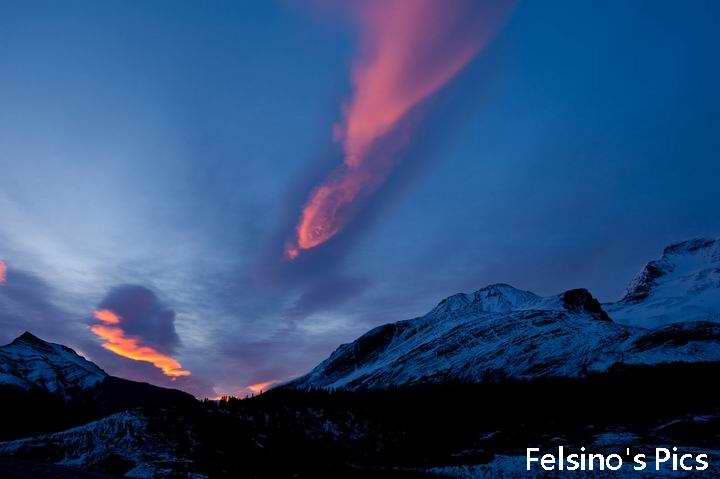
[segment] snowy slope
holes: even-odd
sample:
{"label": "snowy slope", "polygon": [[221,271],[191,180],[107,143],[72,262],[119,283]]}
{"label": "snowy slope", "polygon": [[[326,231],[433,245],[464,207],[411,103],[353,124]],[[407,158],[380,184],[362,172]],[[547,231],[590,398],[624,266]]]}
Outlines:
{"label": "snowy slope", "polygon": [[[289,383],[289,387],[363,389],[452,380],[473,381],[506,376],[520,378],[547,376],[579,376],[591,371],[604,371],[615,363],[648,364],[676,361],[720,361],[720,323],[709,322],[720,315],[719,264],[720,242],[712,240],[695,240],[668,246],[661,261],[651,263],[631,286],[624,300],[604,308],[585,290],[572,290],[556,296],[543,297],[502,284],[488,286],[470,294],[458,294],[445,299],[426,315],[418,318],[384,325],[370,331],[352,343],[342,345],[327,359],[306,375]],[[659,325],[656,329],[640,327],[649,324]],[[704,320],[683,323],[683,319]]]}
{"label": "snowy slope", "polygon": [[659,260],[649,262],[631,284],[622,300],[605,308],[615,321],[625,324],[650,327],[683,321],[713,321],[720,322],[720,239],[696,239],[667,246]]}
{"label": "snowy slope", "polygon": [[57,433],[42,435],[36,437],[0,443],[0,456],[9,456],[32,459],[68,466],[76,467],[82,470],[102,470],[112,466],[123,470],[102,472],[121,472],[123,477],[146,478],[181,477],[178,471],[186,470],[183,477],[205,478],[200,474],[191,475],[187,470],[190,466],[189,459],[180,457],[177,445],[165,435],[152,432],[148,418],[139,412],[129,411],[112,415],[85,425]]}
{"label": "snowy slope", "polygon": [[52,393],[64,395],[69,391],[79,389],[83,390],[92,388],[105,379],[107,375],[104,371],[66,346],[46,342],[26,332],[11,343],[0,348],[0,384],[10,385],[26,389],[38,387]]}

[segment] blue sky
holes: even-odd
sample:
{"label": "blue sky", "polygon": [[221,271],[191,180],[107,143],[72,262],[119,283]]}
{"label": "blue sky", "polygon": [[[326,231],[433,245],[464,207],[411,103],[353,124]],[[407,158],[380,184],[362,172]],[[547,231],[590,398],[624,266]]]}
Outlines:
{"label": "blue sky", "polygon": [[[404,151],[401,164],[353,222],[320,253],[291,265],[282,259],[282,246],[311,188],[340,161],[331,130],[351,89],[350,68],[358,46],[353,26],[299,0],[224,2],[76,2],[4,1],[0,11],[0,258],[8,264],[8,282],[0,287],[0,341],[5,342],[27,329],[42,337],[74,346],[113,374],[179,386],[201,395],[236,393],[252,383],[286,379],[304,372],[336,348],[376,325],[421,315],[444,297],[501,281],[545,295],[585,286],[603,301],[617,300],[632,276],[670,241],[718,234],[720,69],[715,60],[720,3],[709,1],[520,2],[494,40],[455,78],[426,103],[424,117]],[[170,383],[153,366],[112,355],[88,329],[93,310],[125,291],[141,291],[153,304],[135,316],[136,333],[173,354],[193,375]],[[152,335],[154,317],[171,322],[176,334]]]}

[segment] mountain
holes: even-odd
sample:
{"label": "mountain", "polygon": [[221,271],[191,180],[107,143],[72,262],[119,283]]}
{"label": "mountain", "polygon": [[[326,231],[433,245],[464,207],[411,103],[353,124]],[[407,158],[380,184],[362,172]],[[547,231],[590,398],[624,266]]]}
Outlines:
{"label": "mountain", "polygon": [[46,342],[26,331],[11,343],[0,348],[0,384],[11,385],[27,390],[33,388],[39,388],[51,393],[69,397],[74,391],[92,389],[109,376],[95,364],[87,360],[66,346]]}
{"label": "mountain", "polygon": [[111,376],[66,346],[47,342],[26,331],[9,344],[0,348],[0,396],[3,406],[0,410],[0,440],[20,437],[30,434],[55,431],[74,426],[118,412],[139,407],[185,404],[195,403],[194,397],[184,392]]}
{"label": "mountain", "polygon": [[680,321],[711,321],[720,322],[720,239],[695,239],[673,244],[665,248],[660,259],[648,263],[630,285],[623,299],[617,303],[606,305],[606,309],[613,319],[622,323],[647,327],[653,327]]}
{"label": "mountain", "polygon": [[720,324],[710,321],[720,319],[720,241],[697,239],[672,245],[665,249],[661,260],[650,263],[633,282],[622,300],[604,307],[585,289],[571,290],[556,296],[544,297],[503,284],[490,285],[471,294],[457,294],[442,301],[425,316],[377,327],[351,343],[342,345],[324,361],[306,375],[288,383],[286,387],[301,389],[318,388],[360,390],[412,385],[421,383],[474,382],[505,377],[532,378],[551,376],[578,377],[588,373],[605,371],[615,364],[654,364],[670,362],[720,361]]}

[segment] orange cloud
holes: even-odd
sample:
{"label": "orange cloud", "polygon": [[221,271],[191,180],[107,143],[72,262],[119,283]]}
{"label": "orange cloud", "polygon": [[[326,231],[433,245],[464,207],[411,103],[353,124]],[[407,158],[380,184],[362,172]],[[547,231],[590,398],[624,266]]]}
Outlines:
{"label": "orange cloud", "polygon": [[510,0],[504,0],[492,3],[462,0],[368,0],[351,7],[359,26],[361,54],[354,66],[352,74],[353,94],[346,107],[343,122],[334,129],[343,145],[344,163],[334,171],[327,180],[313,190],[303,209],[292,240],[286,245],[286,258],[295,259],[304,251],[321,245],[337,234],[352,216],[352,206],[359,199],[374,192],[385,180],[395,165],[397,152],[385,147],[377,152],[379,140],[395,131],[411,111],[452,79],[486,44],[514,3]]}
{"label": "orange cloud", "polygon": [[257,394],[261,393],[265,391],[270,387],[279,382],[276,380],[269,380],[271,381],[262,382],[250,385],[245,388],[247,390],[253,393],[253,394]]}
{"label": "orange cloud", "polygon": [[6,263],[2,260],[0,260],[0,284],[6,283],[7,281],[7,268]]}
{"label": "orange cloud", "polygon": [[137,361],[149,362],[161,370],[167,376],[174,379],[179,377],[192,375],[190,371],[184,370],[179,362],[170,356],[162,353],[151,347],[142,345],[139,338],[127,337],[120,326],[122,318],[110,310],[95,310],[94,317],[103,324],[91,325],[90,330],[104,341],[102,347],[124,357]]}
{"label": "orange cloud", "polygon": [[120,318],[116,314],[109,310],[98,310],[94,312],[94,317],[100,321],[106,324],[120,324]]}

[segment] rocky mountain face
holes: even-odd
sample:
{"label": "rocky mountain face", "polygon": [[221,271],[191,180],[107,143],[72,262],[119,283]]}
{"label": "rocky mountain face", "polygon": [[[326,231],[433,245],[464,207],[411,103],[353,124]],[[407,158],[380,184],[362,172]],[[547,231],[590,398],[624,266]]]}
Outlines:
{"label": "rocky mountain face", "polygon": [[27,390],[33,388],[39,388],[48,392],[65,396],[79,390],[87,390],[96,386],[109,376],[95,364],[87,360],[66,346],[46,342],[26,331],[11,343],[0,348],[0,384],[11,385]]}
{"label": "rocky mountain face", "polygon": [[306,375],[289,383],[288,387],[303,389],[317,388],[358,390],[450,381],[475,382],[501,377],[530,378],[549,376],[577,377],[592,372],[604,371],[616,364],[654,364],[670,362],[720,361],[720,323],[720,292],[720,240],[698,239],[668,246],[660,260],[651,262],[633,282],[623,300],[603,307],[586,289],[571,290],[556,296],[544,297],[503,284],[490,285],[471,294],[458,294],[445,299],[425,316],[376,327],[352,343],[342,345],[328,358]]}
{"label": "rocky mountain face", "polygon": [[720,322],[720,239],[696,239],[673,244],[665,248],[660,259],[650,262],[631,283],[623,299],[616,303],[605,305],[605,309],[616,322],[646,327],[653,327],[683,321],[709,321]]}

